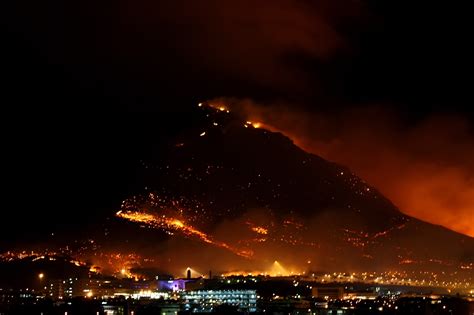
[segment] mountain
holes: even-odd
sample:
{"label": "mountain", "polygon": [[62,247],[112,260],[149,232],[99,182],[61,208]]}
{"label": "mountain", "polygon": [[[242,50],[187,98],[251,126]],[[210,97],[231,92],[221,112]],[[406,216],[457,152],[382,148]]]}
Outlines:
{"label": "mountain", "polygon": [[[180,128],[173,128],[172,134],[161,127],[151,124],[145,133],[134,133],[113,152],[117,159],[105,174],[113,176],[114,184],[103,180],[92,184],[97,195],[103,190],[108,197],[118,187],[127,194],[123,201],[117,198],[112,203],[117,206],[106,213],[97,211],[93,204],[87,207],[86,186],[80,194],[68,188],[69,204],[81,203],[81,211],[64,231],[52,233],[48,240],[0,257],[24,257],[22,253],[34,250],[40,256],[47,256],[39,248],[44,248],[45,252],[64,253],[88,265],[97,265],[106,273],[121,274],[122,270],[156,268],[162,271],[184,276],[187,267],[192,267],[195,273],[207,274],[208,270],[227,272],[264,272],[280,274],[326,271],[356,272],[389,271],[428,273],[432,279],[447,279],[472,283],[474,263],[474,239],[405,215],[376,189],[346,168],[304,151],[282,134],[269,131],[259,122],[250,122],[225,108],[203,104],[195,108],[191,119],[184,117]],[[141,156],[137,167],[121,166],[120,154],[127,156]],[[92,179],[97,168],[85,173]],[[110,162],[103,157],[104,166]]]}
{"label": "mountain", "polygon": [[[197,109],[196,124],[164,144],[158,133],[156,142],[167,148],[153,151],[141,161],[141,168],[137,173],[135,182],[143,188],[123,202],[119,216],[153,230],[125,236],[128,242],[136,243],[163,258],[163,263],[184,259],[204,268],[209,265],[220,270],[244,268],[249,269],[267,265],[275,260],[282,261],[295,270],[322,269],[367,270],[411,269],[418,270],[446,270],[472,273],[474,258],[474,239],[405,215],[376,189],[352,173],[349,169],[303,151],[282,134],[268,131],[258,123],[247,122],[227,109],[203,105]],[[146,245],[152,239],[161,239],[163,231],[170,235],[162,245],[153,241],[151,245]],[[123,233],[117,232],[115,237],[124,238]],[[140,233],[147,233],[144,241]],[[148,214],[146,218],[138,214]]]}

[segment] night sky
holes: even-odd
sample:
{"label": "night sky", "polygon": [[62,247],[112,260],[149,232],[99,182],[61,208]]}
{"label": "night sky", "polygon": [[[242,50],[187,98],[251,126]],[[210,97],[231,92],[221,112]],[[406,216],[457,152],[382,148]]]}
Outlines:
{"label": "night sky", "polygon": [[[373,183],[410,214],[474,235],[465,225],[474,220],[474,138],[473,134],[474,114],[471,82],[472,62],[471,35],[467,4],[405,1],[297,1],[283,0],[259,2],[241,1],[130,1],[115,1],[64,1],[10,2],[0,15],[3,21],[1,58],[2,88],[3,178],[4,184],[0,233],[1,245],[83,224],[105,211],[114,213],[133,185],[134,170],[141,157],[153,150],[150,144],[178,133],[193,124],[193,108],[197,102],[220,97],[251,100],[253,111],[280,130],[286,132],[310,151],[349,166]],[[437,182],[433,190],[441,190],[446,184],[457,189],[441,201],[435,196],[425,213],[408,210],[418,205],[405,192],[426,183],[427,174],[445,174],[429,182]],[[382,183],[386,176],[396,176],[399,167],[414,186],[395,178],[393,187]],[[443,214],[459,208],[458,219],[463,225],[457,225]],[[425,173],[414,174],[406,164],[430,166]],[[304,116],[304,129],[290,128],[286,119],[299,121]],[[334,138],[342,142],[342,148],[327,146]],[[366,165],[386,162],[386,169],[371,168]],[[350,129],[362,130],[356,139],[348,136]],[[328,128],[327,121],[340,126]],[[454,168],[458,173],[445,173]],[[394,155],[401,159],[386,159]]]}

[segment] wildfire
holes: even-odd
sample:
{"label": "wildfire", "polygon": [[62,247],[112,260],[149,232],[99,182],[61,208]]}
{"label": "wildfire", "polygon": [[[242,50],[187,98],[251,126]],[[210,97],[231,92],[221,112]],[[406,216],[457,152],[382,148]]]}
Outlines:
{"label": "wildfire", "polygon": [[246,121],[244,125],[245,128],[246,126],[246,128],[250,126],[252,126],[252,127],[257,129],[262,127],[262,123],[260,122],[258,122]]}
{"label": "wildfire", "polygon": [[298,270],[298,267],[296,270],[292,269],[287,266],[283,266],[279,261],[276,260],[264,270],[232,270],[221,274],[222,277],[233,277],[237,276],[260,277],[262,276],[267,277],[288,277],[301,276],[305,274],[305,271]]}
{"label": "wildfire", "polygon": [[228,250],[239,256],[247,258],[252,258],[253,252],[249,250],[243,250],[235,248],[223,242],[215,240],[207,234],[193,227],[178,219],[170,217],[153,215],[153,214],[146,213],[135,211],[119,211],[115,214],[121,218],[134,222],[141,223],[153,228],[162,229],[169,231],[178,232],[189,238],[194,238],[206,243]]}
{"label": "wildfire", "polygon": [[229,108],[225,105],[219,102],[215,102],[209,103],[211,102],[208,102],[204,103],[198,103],[198,107],[202,107],[204,105],[214,109],[217,111],[223,112],[230,113],[230,112]]}
{"label": "wildfire", "polygon": [[258,226],[254,227],[252,227],[252,231],[253,231],[259,234],[266,235],[268,234],[268,229]]}

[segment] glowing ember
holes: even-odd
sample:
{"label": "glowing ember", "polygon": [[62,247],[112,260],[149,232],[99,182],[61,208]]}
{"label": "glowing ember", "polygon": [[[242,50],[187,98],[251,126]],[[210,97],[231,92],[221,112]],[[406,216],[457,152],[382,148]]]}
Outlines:
{"label": "glowing ember", "polygon": [[198,107],[202,107],[204,105],[211,108],[215,109],[217,111],[223,112],[230,113],[230,111],[228,107],[220,102],[215,102],[209,103],[211,102],[208,102],[204,103],[198,103]]}
{"label": "glowing ember", "polygon": [[198,230],[182,221],[174,218],[163,216],[158,216],[151,214],[135,211],[119,211],[115,214],[119,217],[133,222],[142,223],[154,228],[174,231],[175,232],[179,232],[185,236],[190,238],[194,238],[215,246],[226,249],[241,257],[250,258],[253,254],[253,252],[249,250],[245,250],[237,249],[223,242],[215,240],[210,236],[203,232]]}
{"label": "glowing ember", "polygon": [[254,227],[252,227],[252,231],[253,231],[259,234],[266,235],[268,234],[268,229],[258,226]]}

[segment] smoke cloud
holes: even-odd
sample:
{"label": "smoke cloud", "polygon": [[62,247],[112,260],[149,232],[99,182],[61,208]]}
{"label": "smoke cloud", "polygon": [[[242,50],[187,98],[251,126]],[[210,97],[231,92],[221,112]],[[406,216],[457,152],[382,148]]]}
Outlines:
{"label": "smoke cloud", "polygon": [[[144,102],[165,99],[162,94],[190,98],[236,94],[255,97],[296,96],[320,94],[324,88],[315,83],[323,80],[322,70],[332,59],[352,50],[347,33],[360,25],[366,9],[357,1],[320,1],[316,2],[281,0],[258,2],[243,0],[218,1],[214,0],[192,1],[187,0],[167,1],[140,1],[87,2],[72,5],[34,5],[28,10],[18,7],[17,18],[9,22],[31,38],[34,51],[47,56],[48,62],[64,66],[64,71],[72,77],[94,86],[94,80],[100,82],[107,95],[119,95],[122,102],[129,95]],[[166,102],[160,102],[159,106],[170,107]],[[312,64],[312,71],[308,71],[308,64]]]}
{"label": "smoke cloud", "polygon": [[344,10],[338,10],[337,4],[329,4],[324,1],[318,4],[311,4],[305,1],[278,0],[269,2],[237,1],[223,1],[207,0],[198,2],[181,0],[170,2],[142,1],[136,2],[123,2],[120,8],[120,15],[125,27],[123,33],[128,36],[127,41],[137,44],[120,49],[147,61],[147,65],[160,64],[167,60],[153,60],[151,53],[156,50],[156,56],[163,56],[163,51],[168,51],[182,63],[188,66],[187,76],[193,76],[199,73],[211,73],[217,77],[205,76],[213,82],[226,78],[264,88],[282,88],[301,92],[308,89],[307,72],[292,61],[291,55],[305,56],[321,60],[325,60],[344,47],[344,38],[336,29],[336,20],[348,16],[357,16],[360,10],[356,4],[350,5]]}

